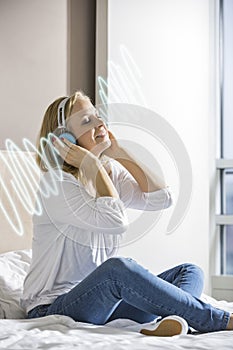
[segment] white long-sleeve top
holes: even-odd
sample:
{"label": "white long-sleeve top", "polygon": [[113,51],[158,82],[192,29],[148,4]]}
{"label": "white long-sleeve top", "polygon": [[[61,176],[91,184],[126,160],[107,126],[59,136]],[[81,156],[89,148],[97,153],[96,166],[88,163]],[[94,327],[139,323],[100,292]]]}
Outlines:
{"label": "white long-sleeve top", "polygon": [[[40,194],[40,200],[42,207],[42,215],[33,215],[33,227],[32,260],[29,272],[24,283],[24,289],[21,304],[27,312],[41,304],[50,304],[60,295],[69,291],[109,257],[116,255],[120,239],[127,229],[128,222],[126,212],[127,207],[143,210],[160,210],[171,206],[171,195],[167,188],[149,193],[144,193],[129,172],[117,161],[111,160],[109,164],[111,169],[111,178],[119,194],[119,199],[110,197],[102,197],[96,198],[89,193],[80,181],[70,174],[62,171],[62,179],[56,179],[57,193],[46,197]],[[51,174],[46,172],[43,181],[52,186]]]}

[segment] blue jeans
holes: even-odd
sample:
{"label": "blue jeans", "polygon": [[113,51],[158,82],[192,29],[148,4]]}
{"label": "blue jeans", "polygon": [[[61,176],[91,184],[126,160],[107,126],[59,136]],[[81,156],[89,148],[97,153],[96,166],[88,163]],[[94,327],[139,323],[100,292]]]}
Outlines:
{"label": "blue jeans", "polygon": [[28,318],[32,318],[55,314],[65,315],[70,317],[77,321],[101,325],[118,318],[128,318],[140,323],[145,323],[154,320],[157,315],[163,317],[171,315],[177,315],[183,317],[191,327],[202,332],[216,331],[226,329],[230,317],[229,313],[213,307],[209,304],[202,302],[199,298],[202,292],[203,286],[203,274],[199,267],[192,264],[182,264],[164,272],[156,276],[151,273],[138,264],[134,260],[127,258],[115,257],[109,259],[97,268],[81,282],[69,292],[61,295],[51,304],[47,305],[40,305],[31,310],[28,314]]}

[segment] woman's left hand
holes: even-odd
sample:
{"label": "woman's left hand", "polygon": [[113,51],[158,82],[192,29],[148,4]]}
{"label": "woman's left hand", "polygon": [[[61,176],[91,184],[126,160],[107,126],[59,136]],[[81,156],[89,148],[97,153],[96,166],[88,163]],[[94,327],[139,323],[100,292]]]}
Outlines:
{"label": "woman's left hand", "polygon": [[102,142],[93,147],[90,151],[92,153],[98,158],[102,155],[100,154],[104,154],[105,150],[109,148],[111,146],[111,142],[110,139],[106,141],[104,141]]}
{"label": "woman's left hand", "polygon": [[115,137],[112,132],[108,130],[109,138],[111,145],[101,154],[103,154],[109,157],[114,159],[119,158],[124,154],[123,150],[119,145]]}

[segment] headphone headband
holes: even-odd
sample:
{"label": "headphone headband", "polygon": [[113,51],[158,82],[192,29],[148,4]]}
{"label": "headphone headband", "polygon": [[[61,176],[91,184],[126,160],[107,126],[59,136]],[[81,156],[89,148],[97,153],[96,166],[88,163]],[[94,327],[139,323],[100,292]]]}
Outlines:
{"label": "headphone headband", "polygon": [[69,99],[69,97],[67,97],[63,99],[60,103],[58,107],[57,116],[58,123],[58,127],[64,127],[64,128],[66,127],[65,118],[65,105],[66,103]]}

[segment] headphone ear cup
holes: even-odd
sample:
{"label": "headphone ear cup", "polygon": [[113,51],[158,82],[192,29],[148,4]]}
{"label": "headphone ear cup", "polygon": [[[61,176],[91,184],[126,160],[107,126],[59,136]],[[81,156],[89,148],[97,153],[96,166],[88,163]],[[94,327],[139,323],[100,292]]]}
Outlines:
{"label": "headphone ear cup", "polygon": [[59,136],[58,135],[59,139],[65,138],[66,139],[70,142],[74,144],[77,144],[76,139],[70,132],[65,132],[61,133]]}

